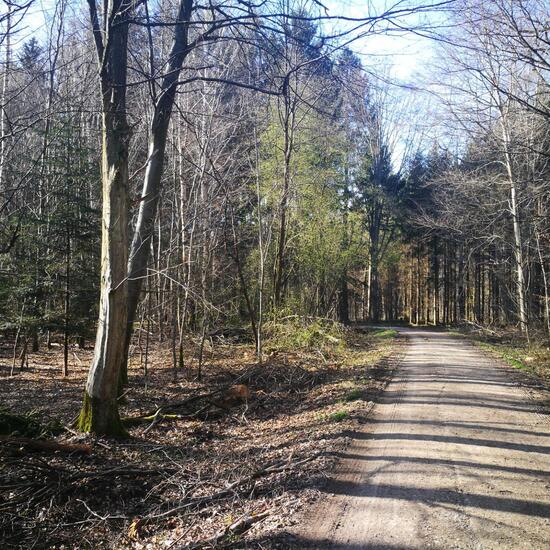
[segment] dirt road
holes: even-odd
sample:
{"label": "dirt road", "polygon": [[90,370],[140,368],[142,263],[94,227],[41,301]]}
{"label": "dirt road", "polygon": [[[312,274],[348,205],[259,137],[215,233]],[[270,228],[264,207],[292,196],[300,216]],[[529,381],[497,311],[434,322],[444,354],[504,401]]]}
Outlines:
{"label": "dirt road", "polygon": [[353,435],[353,442],[342,454],[341,462],[324,498],[307,515],[306,521],[295,532],[291,547],[398,550],[403,549],[520,549],[539,550],[550,549],[550,423],[537,402],[543,395],[520,382],[514,371],[498,365],[468,342],[441,332],[423,330],[403,329],[409,341],[405,357],[394,379],[380,397],[365,430]]}

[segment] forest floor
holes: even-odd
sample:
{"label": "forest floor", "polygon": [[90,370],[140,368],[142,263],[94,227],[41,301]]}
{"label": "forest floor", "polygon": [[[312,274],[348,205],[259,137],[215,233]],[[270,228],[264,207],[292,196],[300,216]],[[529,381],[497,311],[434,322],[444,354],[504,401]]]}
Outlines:
{"label": "forest floor", "polygon": [[[293,523],[300,508],[318,497],[338,454],[349,439],[346,434],[362,425],[381,390],[388,382],[402,347],[393,330],[347,330],[306,349],[285,349],[285,342],[266,345],[266,362],[258,368],[251,345],[210,340],[205,348],[201,382],[196,380],[196,358],[190,369],[174,374],[170,351],[156,345],[151,351],[145,380],[139,354],[134,354],[129,373],[129,384],[121,414],[129,417],[154,413],[160,406],[171,402],[172,417],[159,416],[129,428],[131,439],[118,441],[95,439],[66,430],[55,438],[58,442],[84,445],[91,453],[31,452],[24,447],[4,443],[0,448],[0,538],[3,548],[101,548],[164,549],[269,547],[269,534]],[[69,377],[61,376],[62,351],[58,348],[31,353],[28,368],[10,377],[11,351],[7,344],[0,357],[0,405],[11,412],[29,414],[43,426],[56,419],[68,427],[78,413],[92,350],[71,349]],[[235,382],[249,384],[250,399],[236,405],[223,400],[224,392],[212,393]]]}

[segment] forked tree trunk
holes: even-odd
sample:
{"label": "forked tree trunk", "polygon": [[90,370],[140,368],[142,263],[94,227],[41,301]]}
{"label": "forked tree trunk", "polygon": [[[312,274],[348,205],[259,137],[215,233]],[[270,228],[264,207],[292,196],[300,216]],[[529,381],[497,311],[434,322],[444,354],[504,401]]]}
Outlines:
{"label": "forked tree trunk", "polygon": [[102,183],[103,195],[102,218],[101,282],[99,317],[93,361],[86,384],[83,404],[78,423],[80,430],[100,435],[121,436],[125,433],[119,418],[117,399],[119,376],[125,356],[124,350],[127,315],[128,292],[127,286],[128,240],[128,140],[129,130],[126,118],[126,89],[128,21],[130,6],[125,0],[110,0],[108,14],[108,23],[105,33],[106,52],[104,53],[102,34],[99,30],[94,0],[89,0],[90,10],[100,65],[101,88],[103,105],[102,124]]}

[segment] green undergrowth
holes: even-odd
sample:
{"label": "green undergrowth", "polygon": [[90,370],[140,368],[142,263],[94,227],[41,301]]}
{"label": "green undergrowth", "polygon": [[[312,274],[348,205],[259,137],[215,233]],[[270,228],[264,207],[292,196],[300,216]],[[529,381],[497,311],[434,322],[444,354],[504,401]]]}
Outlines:
{"label": "green undergrowth", "polygon": [[509,364],[509,365],[521,370],[529,370],[528,365],[522,362],[524,360],[521,354],[517,352],[520,351],[519,350],[501,345],[497,345],[484,342],[478,342],[478,345],[483,349],[487,351],[493,352],[497,354]]}
{"label": "green undergrowth", "polygon": [[327,419],[330,421],[335,422],[339,422],[348,418],[349,416],[349,412],[345,411],[336,411],[328,415]]}
{"label": "green undergrowth", "polygon": [[363,398],[363,394],[364,392],[359,388],[354,388],[345,395],[343,399],[345,402],[349,402],[358,400]]}
{"label": "green undergrowth", "polygon": [[393,340],[398,336],[398,332],[391,328],[378,328],[366,331],[357,331],[347,327],[340,323],[329,319],[306,317],[293,315],[266,322],[265,327],[265,350],[269,352],[285,350],[304,351],[319,351],[338,355],[345,354],[346,350],[360,346],[366,349],[379,348],[392,345]]}
{"label": "green undergrowth", "polygon": [[335,321],[310,317],[289,316],[268,322],[265,331],[266,337],[264,349],[268,353],[279,352],[301,357],[304,364],[309,364],[323,372],[331,372],[334,381],[324,387],[331,394],[331,398],[316,417],[322,422],[335,423],[346,423],[363,414],[388,375],[383,369],[377,369],[381,361],[395,350],[395,340],[399,333],[393,328],[375,328],[371,329],[347,327]]}
{"label": "green undergrowth", "polygon": [[376,339],[391,339],[395,338],[398,334],[398,332],[394,329],[376,329],[372,332],[372,336]]}
{"label": "green undergrowth", "polygon": [[476,342],[481,348],[494,354],[503,359],[506,363],[515,368],[535,375],[550,381],[550,347],[538,344],[517,344],[513,345],[504,343],[498,343],[482,341],[477,340]]}
{"label": "green undergrowth", "polygon": [[267,322],[265,326],[266,342],[266,351],[283,350],[290,350],[307,351],[316,350],[330,352],[336,352],[346,348],[346,329],[342,324],[328,319],[297,316],[289,316],[284,318]]}

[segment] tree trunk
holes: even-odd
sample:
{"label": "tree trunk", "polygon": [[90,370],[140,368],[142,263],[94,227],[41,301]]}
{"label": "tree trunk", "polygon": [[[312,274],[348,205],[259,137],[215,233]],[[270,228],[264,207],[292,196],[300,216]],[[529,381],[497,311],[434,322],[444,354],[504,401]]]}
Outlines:
{"label": "tree trunk", "polygon": [[339,319],[341,323],[345,325],[349,325],[350,321],[349,310],[349,293],[348,288],[347,273],[345,272],[341,275],[340,282],[339,305]]}
{"label": "tree trunk", "polygon": [[151,128],[147,164],[138,216],[131,247],[128,266],[128,310],[126,327],[124,369],[121,379],[126,380],[126,364],[135,315],[141,291],[143,279],[146,277],[155,219],[162,186],[162,179],[168,130],[176,93],[178,80],[183,63],[188,53],[188,27],[193,5],[193,0],[181,0],[177,18],[181,24],[176,27],[167,70],[161,85],[161,93],[156,103]]}
{"label": "tree trunk", "polygon": [[[101,280],[99,316],[93,361],[86,384],[83,404],[78,423],[80,430],[100,435],[119,436],[126,434],[119,418],[117,398],[119,376],[125,357],[124,347],[127,322],[128,288],[127,283],[128,245],[128,145],[129,129],[126,118],[127,42],[130,5],[124,0],[110,4],[106,42],[108,45],[103,63],[103,44],[98,34],[94,33],[100,61],[101,90],[103,103],[102,124],[102,184],[103,194],[102,217]],[[94,30],[99,29],[95,7],[89,0]]]}
{"label": "tree trunk", "polygon": [[9,131],[8,124],[8,116],[6,112],[7,96],[11,66],[11,53],[12,13],[12,5],[7,2],[7,9],[4,41],[5,39],[5,51],[4,66],[2,84],[2,90],[0,98],[0,191],[4,186],[4,171],[6,156],[6,145]]}
{"label": "tree trunk", "polygon": [[282,304],[282,298],[285,273],[286,266],[285,265],[287,232],[287,215],[290,185],[290,167],[293,144],[293,113],[290,107],[290,100],[285,94],[284,141],[283,187],[280,204],[280,221],[276,260],[274,275],[274,305],[279,308]]}
{"label": "tree trunk", "polygon": [[440,285],[439,262],[439,258],[438,243],[437,238],[434,238],[433,245],[433,272],[434,290],[433,288],[434,296],[434,313],[433,317],[434,325],[440,325]]}
{"label": "tree trunk", "polygon": [[546,328],[549,338],[550,336],[550,296],[548,284],[548,278],[543,257],[542,254],[540,242],[540,237],[538,227],[535,231],[535,234],[537,249],[541,270],[542,279],[544,295],[543,294],[544,304],[544,316],[546,323]]}
{"label": "tree trunk", "polygon": [[517,202],[517,190],[510,150],[510,139],[506,125],[507,109],[501,105],[500,108],[502,118],[501,123],[505,165],[510,187],[510,212],[512,219],[514,242],[514,256],[516,276],[516,289],[518,305],[518,316],[522,332],[527,333],[527,314],[525,292],[526,287],[523,266],[523,244],[519,216],[519,210]]}

